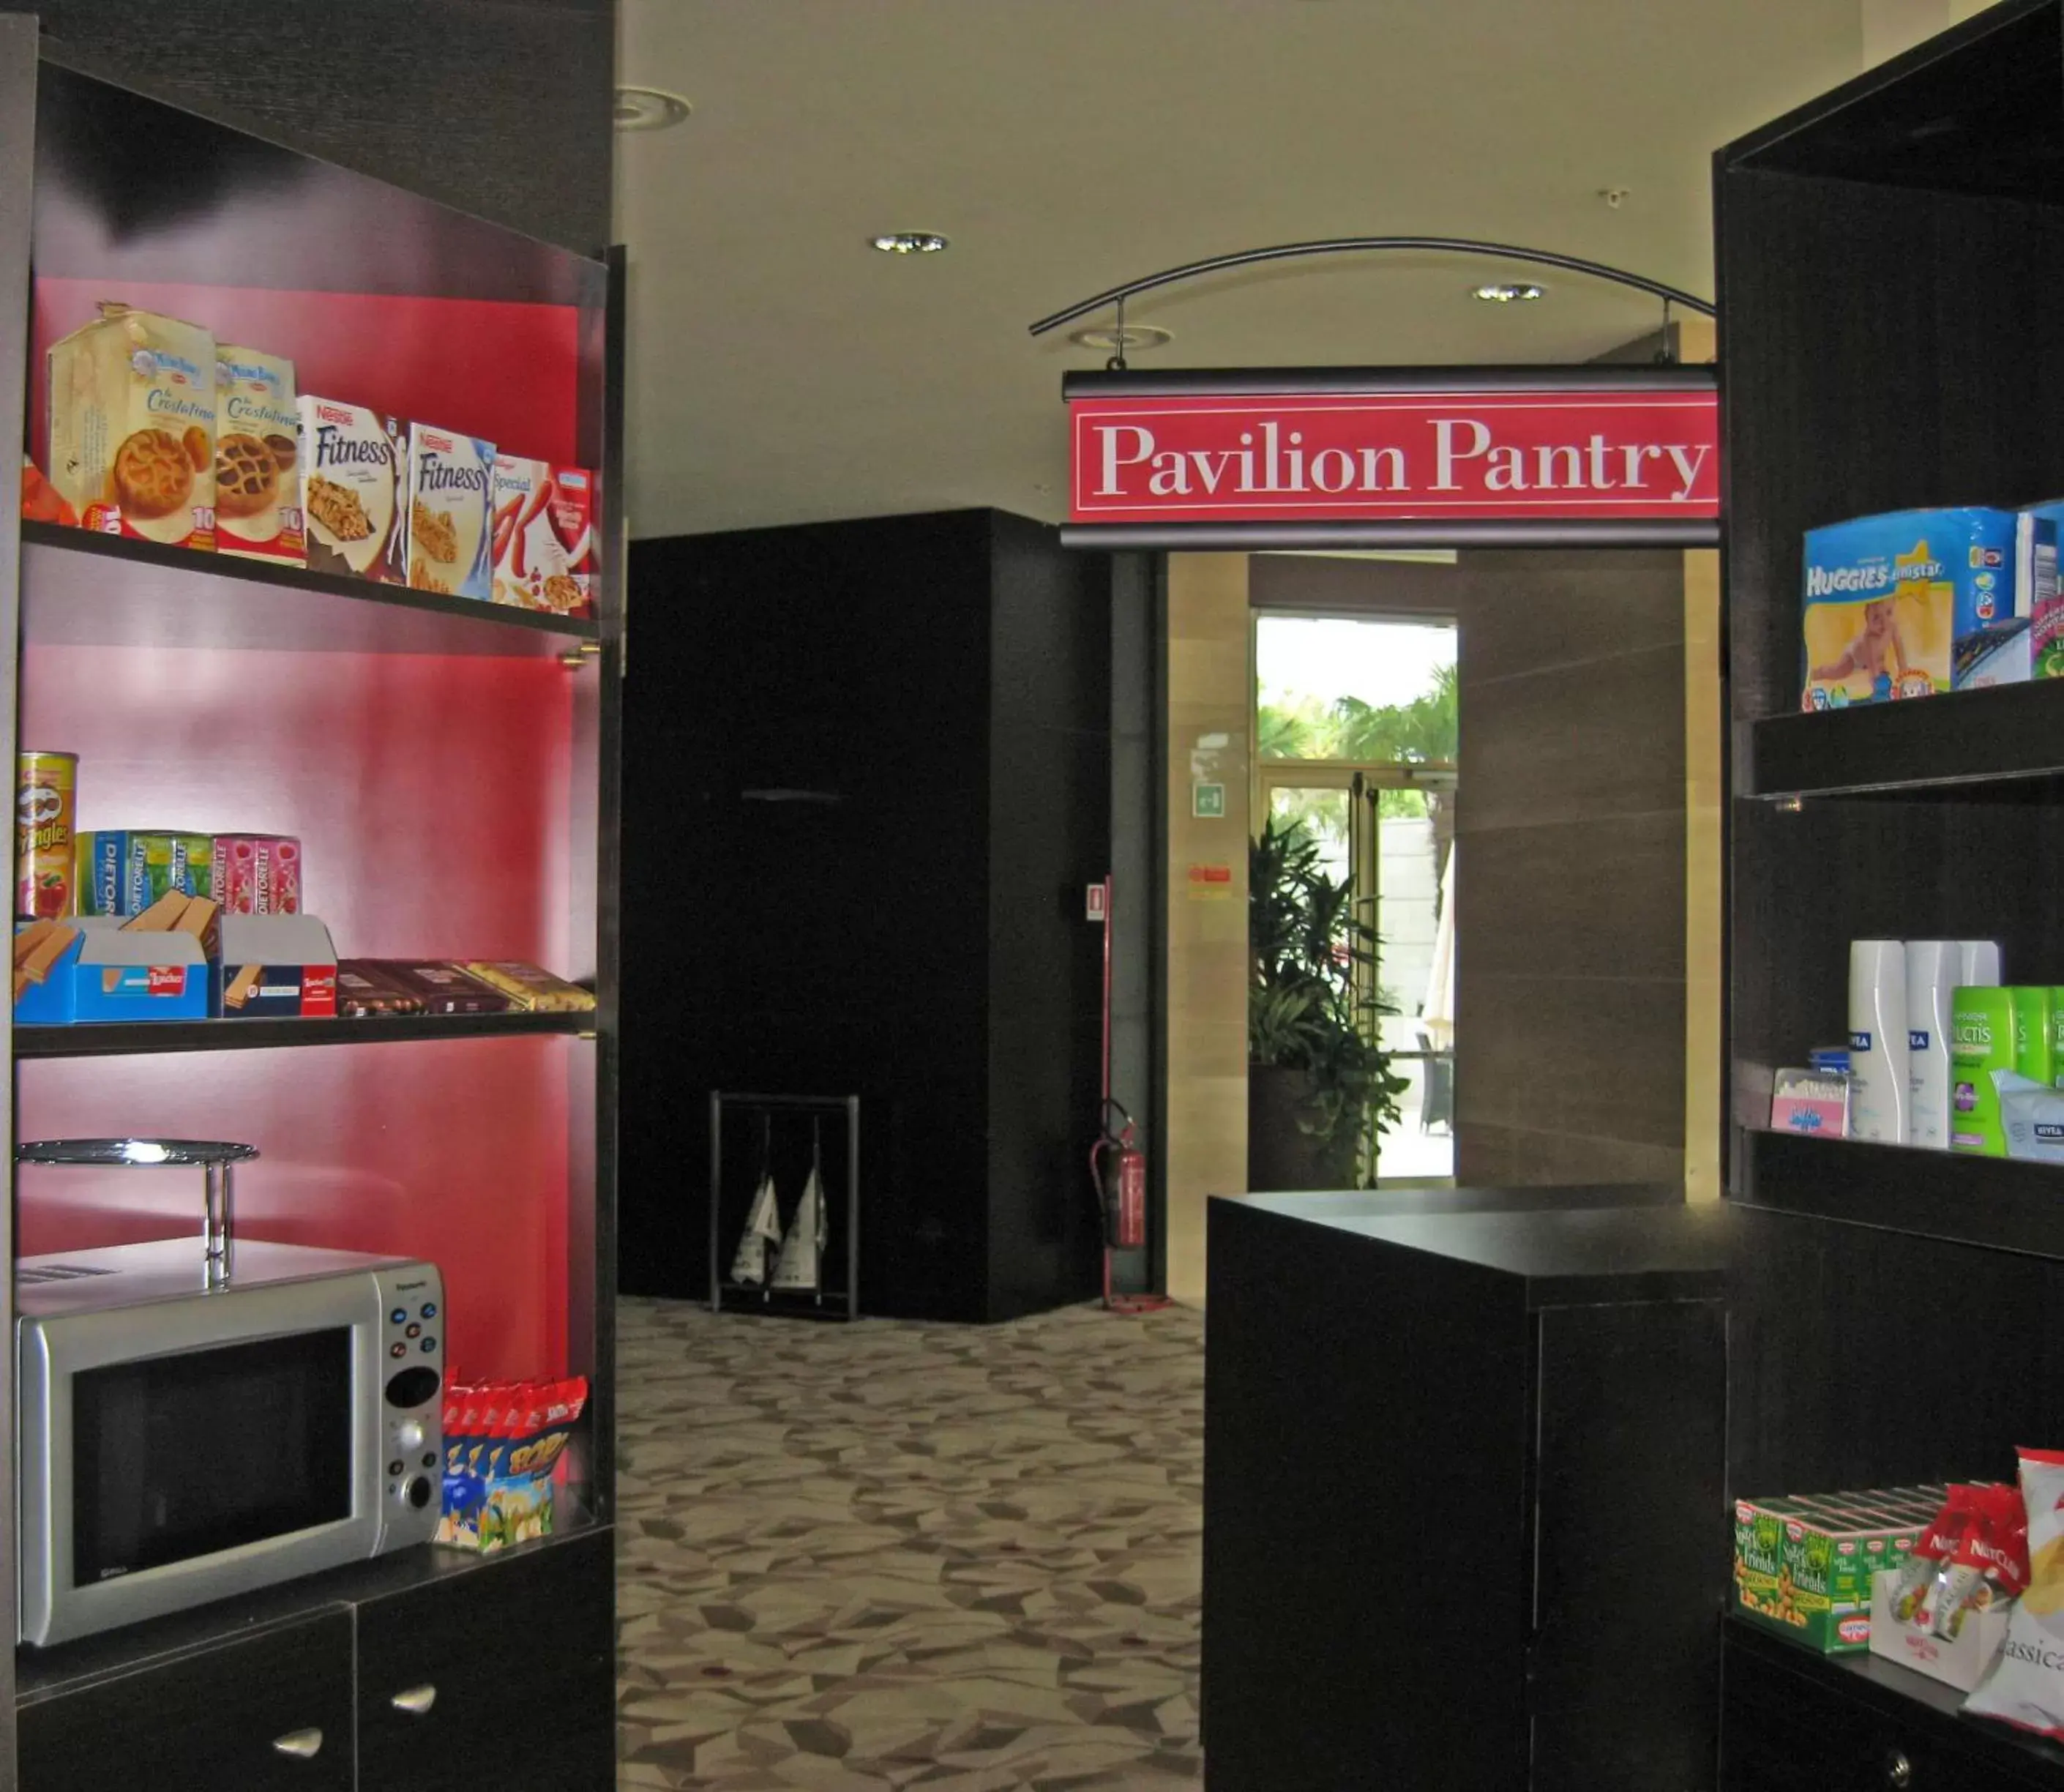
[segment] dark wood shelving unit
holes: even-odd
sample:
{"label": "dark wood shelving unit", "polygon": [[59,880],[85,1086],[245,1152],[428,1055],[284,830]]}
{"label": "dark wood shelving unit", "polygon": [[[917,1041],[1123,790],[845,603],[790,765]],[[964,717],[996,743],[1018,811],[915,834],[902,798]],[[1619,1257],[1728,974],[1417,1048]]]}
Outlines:
{"label": "dark wood shelving unit", "polygon": [[[615,1296],[622,559],[623,262],[566,249],[143,95],[71,63],[25,16],[0,13],[0,280],[27,304],[0,310],[0,415],[40,454],[46,349],[111,298],[179,317],[293,361],[298,391],[432,423],[595,475],[596,617],[575,620],[19,519],[0,506],[0,652],[14,700],[0,709],[13,744],[79,756],[78,825],[296,833],[304,842],[304,901],[346,956],[453,955],[532,961],[595,991],[594,1011],[6,1027],[10,1139],[166,1130],[258,1145],[240,1205],[244,1235],[434,1261],[442,1273],[445,1362],[466,1379],[589,1378],[588,1409],[561,1462],[554,1536],[484,1556],[423,1545],[48,1649],[0,1649],[0,1786],[49,1792],[90,1784],[313,1792],[484,1784],[601,1792],[615,1781]],[[0,1246],[0,1304],[10,1302],[14,1257],[167,1235],[140,1183],[96,1205],[22,1166]],[[13,1556],[0,1577],[0,1625],[18,1634]],[[0,1377],[0,1431],[12,1428],[12,1372]],[[320,1730],[325,1741],[304,1759],[278,1745]]]}
{"label": "dark wood shelving unit", "polygon": [[1738,1137],[1737,1198],[1776,1212],[1868,1225],[1948,1242],[2064,1257],[2064,1167],[1746,1128]]}
{"label": "dark wood shelving unit", "polygon": [[[2009,0],[1718,152],[1714,179],[1727,513],[1723,535],[1729,735],[1727,1157],[1738,1246],[1730,1296],[1729,1493],[1740,1498],[2014,1475],[2017,1445],[2064,1443],[2054,1390],[2064,1353],[2047,1339],[2064,1305],[2064,1174],[2050,1166],[1779,1134],[1768,1129],[1771,1073],[1845,1033],[1848,942],[1856,938],[1995,938],[2010,983],[2064,983],[2064,680],[1816,714],[1800,712],[1801,551],[1806,530],[1864,514],[1955,505],[2033,503],[2063,491],[2064,362],[2042,340],[2064,268],[2064,6],[2057,0]],[[2064,1786],[2064,1752],[1959,1713],[1961,1695],[1869,1657],[1820,1657],[1737,1620],[1723,1630],[1721,1792],[1909,1784],[1930,1792]]]}
{"label": "dark wood shelving unit", "polygon": [[595,1018],[590,1014],[518,1012],[507,1014],[239,1020],[216,1019],[179,1023],[18,1026],[14,1031],[15,1057],[50,1059],[369,1045],[400,1042],[593,1035]]}
{"label": "dark wood shelving unit", "polygon": [[22,635],[27,643],[65,645],[145,645],[182,648],[510,655],[563,654],[600,639],[598,623],[243,559],[99,535],[51,524],[25,522]]}
{"label": "dark wood shelving unit", "polygon": [[1741,795],[1776,799],[1812,796],[1971,794],[1958,787],[2064,779],[2064,679],[1822,713],[1797,712],[1768,717],[1749,725],[1750,770]]}
{"label": "dark wood shelving unit", "polygon": [[[1836,1733],[1865,1772],[1827,1782],[1829,1787],[1912,1785],[1916,1789],[1974,1785],[1973,1774],[1989,1775],[1982,1783],[2003,1792],[2055,1785],[2064,1774],[2064,1748],[2012,1727],[1965,1717],[1959,1710],[1964,1696],[1940,1682],[1868,1653],[1826,1655],[1801,1647],[1743,1620],[1730,1618],[1724,1629],[1728,1668],[1744,1702],[1783,1727],[1822,1701],[1837,1701],[1844,1726]],[[1900,1781],[1893,1765],[1900,1757],[1909,1762],[1909,1778]],[[1763,1784],[1788,1792],[1795,1781],[1772,1779]]]}

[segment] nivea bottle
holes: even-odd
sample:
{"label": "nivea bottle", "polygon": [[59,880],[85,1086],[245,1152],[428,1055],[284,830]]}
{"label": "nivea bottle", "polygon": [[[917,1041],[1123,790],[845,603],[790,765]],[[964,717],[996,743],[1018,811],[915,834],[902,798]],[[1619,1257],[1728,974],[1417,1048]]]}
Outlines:
{"label": "nivea bottle", "polygon": [[1848,993],[1851,1069],[1850,1137],[1874,1142],[1905,1144],[1909,1138],[1911,1102],[1905,942],[1894,940],[1858,940],[1852,942]]}

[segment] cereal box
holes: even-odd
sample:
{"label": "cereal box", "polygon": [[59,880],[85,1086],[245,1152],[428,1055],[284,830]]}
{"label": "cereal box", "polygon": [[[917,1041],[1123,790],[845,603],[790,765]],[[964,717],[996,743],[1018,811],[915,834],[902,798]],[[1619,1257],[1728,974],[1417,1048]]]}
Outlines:
{"label": "cereal box", "polygon": [[306,564],[298,471],[298,418],[292,362],[255,349],[217,345],[217,410],[215,472],[217,548],[221,552],[294,566]]}
{"label": "cereal box", "polygon": [[406,583],[406,529],[402,519],[406,486],[407,429],[400,421],[339,401],[304,396],[299,398],[298,472],[308,568],[392,583]]}
{"label": "cereal box", "polygon": [[292,837],[250,834],[229,834],[214,837],[209,892],[225,914],[263,915],[299,914],[302,911],[302,854],[300,840]]}
{"label": "cereal box", "polygon": [[214,488],[216,359],[215,340],[206,329],[119,304],[103,303],[99,317],[59,341],[48,352],[49,482],[75,508],[84,527],[103,532],[201,549],[216,547]]}
{"label": "cereal box", "polygon": [[1995,632],[2009,633],[2034,607],[2037,537],[2046,537],[2054,586],[2054,525],[2004,511],[1970,507],[1889,514],[1815,529],[1806,536],[1804,592],[1804,708],[1821,709],[1936,694],[1954,688],[1960,663],[1969,684],[1982,668],[1989,682],[2006,676],[2001,660],[1987,651]]}
{"label": "cereal box", "polygon": [[417,422],[410,426],[408,455],[407,583],[415,588],[449,595],[485,599],[490,595],[493,563],[490,525],[490,493],[496,458],[494,444]]}
{"label": "cereal box", "polygon": [[492,596],[499,603],[574,615],[592,615],[595,552],[594,541],[594,479],[589,470],[503,454],[497,457],[494,467]]}

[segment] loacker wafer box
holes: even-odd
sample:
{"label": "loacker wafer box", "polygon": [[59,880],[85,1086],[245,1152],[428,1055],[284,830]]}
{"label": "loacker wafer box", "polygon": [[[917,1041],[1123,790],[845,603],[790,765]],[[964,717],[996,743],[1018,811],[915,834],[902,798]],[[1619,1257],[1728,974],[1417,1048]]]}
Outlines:
{"label": "loacker wafer box", "polygon": [[402,421],[340,401],[304,395],[298,399],[300,495],[308,569],[393,583],[407,583],[405,505],[407,489],[408,429]]}
{"label": "loacker wafer box", "polygon": [[414,588],[453,596],[486,599],[490,595],[493,561],[490,512],[496,454],[494,444],[433,426],[414,422],[409,433],[405,555],[406,582]]}
{"label": "loacker wafer box", "polygon": [[48,353],[48,479],[60,497],[73,507],[84,527],[101,532],[200,549],[216,547],[215,434],[216,413],[216,353],[214,338],[207,329],[118,303],[103,302],[99,317],[53,344]]}
{"label": "loacker wafer box", "polygon": [[337,957],[326,927],[318,918],[303,914],[246,915],[225,913],[220,925],[220,953],[213,964],[213,1012],[222,1019],[336,1018],[338,1010]]}
{"label": "loacker wafer box", "polygon": [[207,1018],[210,1011],[210,969],[204,937],[183,930],[136,930],[115,917],[88,917],[67,922],[26,923],[16,934],[14,1019],[35,1024],[182,1020]]}

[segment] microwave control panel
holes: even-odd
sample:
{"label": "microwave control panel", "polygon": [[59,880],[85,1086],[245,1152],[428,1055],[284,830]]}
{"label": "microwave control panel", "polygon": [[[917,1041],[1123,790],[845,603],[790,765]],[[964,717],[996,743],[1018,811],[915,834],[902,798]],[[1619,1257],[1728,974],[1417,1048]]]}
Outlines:
{"label": "microwave control panel", "polygon": [[381,1271],[385,1382],[382,1417],[385,1501],[383,1549],[432,1540],[441,1517],[443,1463],[441,1397],[444,1383],[444,1304],[441,1277],[432,1266],[418,1263]]}

